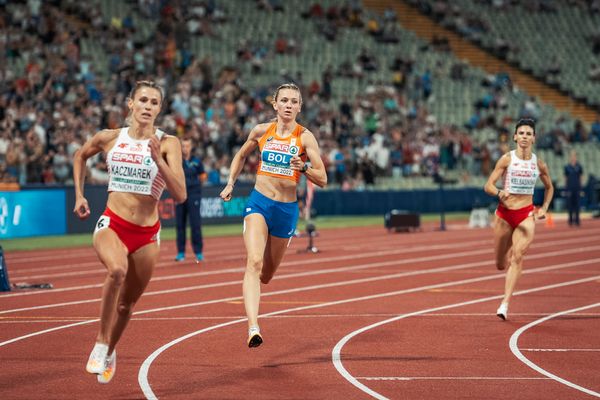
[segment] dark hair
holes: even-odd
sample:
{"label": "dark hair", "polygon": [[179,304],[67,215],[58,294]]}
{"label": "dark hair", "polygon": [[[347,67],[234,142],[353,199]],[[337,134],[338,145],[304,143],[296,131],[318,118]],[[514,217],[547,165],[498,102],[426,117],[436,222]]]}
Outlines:
{"label": "dark hair", "polygon": [[302,97],[301,92],[298,86],[293,83],[286,83],[281,85],[277,88],[273,94],[273,102],[276,102],[279,94],[280,90],[285,89],[291,89],[297,91],[299,94],[299,100],[301,105],[302,103]]}
{"label": "dark hair", "polygon": [[533,129],[533,133],[535,136],[535,129],[536,131],[535,124],[535,120],[530,118],[522,118],[518,120],[516,124],[514,133],[516,134],[519,127],[524,126],[528,126],[532,128]]}
{"label": "dark hair", "polygon": [[161,103],[160,101],[161,107],[164,100],[164,89],[160,85],[153,81],[145,80],[140,80],[142,81],[137,81],[135,85],[132,89],[129,95],[129,99],[134,99],[135,95],[137,91],[144,87],[147,87],[158,90],[160,94],[161,98]]}

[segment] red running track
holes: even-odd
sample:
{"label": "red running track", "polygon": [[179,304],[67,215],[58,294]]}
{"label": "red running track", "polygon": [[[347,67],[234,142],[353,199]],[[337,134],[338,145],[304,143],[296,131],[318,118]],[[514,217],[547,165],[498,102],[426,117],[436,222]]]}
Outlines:
{"label": "red running track", "polygon": [[573,229],[560,222],[552,229],[539,222],[534,242],[525,260],[525,269],[505,323],[494,316],[504,286],[504,274],[494,270],[491,229],[471,229],[453,224],[443,233],[429,227],[417,233],[390,233],[379,227],[323,230],[315,241],[321,253],[297,253],[306,247],[306,238],[295,239],[275,279],[263,288],[261,326],[265,342],[257,349],[246,348],[246,323],[240,297],[245,254],[241,237],[206,239],[206,261],[199,265],[191,261],[176,264],[174,243],[165,241],[155,274],[118,346],[118,367],[114,380],[103,386],[83,369],[98,328],[99,300],[104,271],[91,248],[8,253],[6,257],[12,282],[51,282],[55,289],[0,293],[0,357],[4,369],[0,377],[0,391],[2,399],[128,399],[153,398],[176,399],[504,399],[583,399],[600,397],[600,265],[600,221],[587,219],[581,228]]}

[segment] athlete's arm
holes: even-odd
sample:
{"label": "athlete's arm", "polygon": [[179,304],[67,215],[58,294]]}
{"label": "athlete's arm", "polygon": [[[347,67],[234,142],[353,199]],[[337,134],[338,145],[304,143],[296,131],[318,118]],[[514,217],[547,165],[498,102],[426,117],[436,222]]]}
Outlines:
{"label": "athlete's arm", "polygon": [[233,188],[237,179],[243,168],[247,157],[258,147],[258,141],[265,132],[269,124],[259,124],[253,128],[245,142],[233,158],[230,168],[230,174],[226,185],[220,194],[220,197],[225,201],[229,201],[232,196]]}
{"label": "athlete's arm", "polygon": [[537,216],[538,219],[544,219],[546,214],[554,193],[554,189],[547,165],[547,164],[538,158],[538,169],[540,172],[540,178],[545,188],[544,197],[544,201],[541,207],[538,209]]}
{"label": "athlete's arm", "polygon": [[492,196],[498,196],[499,199],[504,201],[510,194],[496,187],[496,181],[502,177],[508,167],[510,163],[510,153],[506,153],[496,163],[495,167],[484,186],[484,191],[488,194]]}
{"label": "athlete's arm", "polygon": [[[311,167],[304,172],[308,180],[309,180],[320,187],[325,187],[327,184],[327,177],[326,170],[321,158],[319,146],[317,141],[312,132],[305,130],[302,134],[302,143],[305,149],[308,160],[311,162]],[[302,170],[304,163],[299,158],[293,160],[295,169]]]}
{"label": "athlete's arm", "polygon": [[152,157],[158,166],[159,171],[165,182],[168,191],[176,203],[181,203],[185,201],[187,197],[187,192],[185,182],[185,177],[182,164],[182,153],[180,141],[176,137],[166,134],[160,142],[155,134],[150,139],[149,143]]}
{"label": "athlete's arm", "polygon": [[114,140],[119,130],[102,130],[97,133],[84,144],[80,149],[75,152],[73,159],[73,175],[75,194],[75,204],[73,212],[81,219],[85,219],[89,217],[90,211],[87,200],[84,196],[84,186],[87,169],[86,162],[89,158],[105,150],[107,144]]}

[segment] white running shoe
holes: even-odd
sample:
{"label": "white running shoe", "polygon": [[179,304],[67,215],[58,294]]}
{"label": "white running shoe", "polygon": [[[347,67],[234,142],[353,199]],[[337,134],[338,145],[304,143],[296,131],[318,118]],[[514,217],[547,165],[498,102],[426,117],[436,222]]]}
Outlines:
{"label": "white running shoe", "polygon": [[101,374],[105,369],[105,362],[107,355],[108,349],[108,345],[103,343],[96,343],[89,357],[86,367],[86,372],[94,374]]}
{"label": "white running shoe", "polygon": [[501,303],[501,304],[497,310],[497,316],[503,320],[506,320],[508,315],[508,303]]}
{"label": "white running shoe", "polygon": [[116,350],[113,350],[112,354],[106,358],[104,373],[98,374],[97,378],[98,382],[104,384],[109,383],[114,376],[116,369]]}
{"label": "white running shoe", "polygon": [[258,326],[254,326],[250,328],[249,327],[248,340],[248,347],[253,348],[251,347],[256,347],[260,346],[263,342],[262,336],[261,336],[259,327]]}

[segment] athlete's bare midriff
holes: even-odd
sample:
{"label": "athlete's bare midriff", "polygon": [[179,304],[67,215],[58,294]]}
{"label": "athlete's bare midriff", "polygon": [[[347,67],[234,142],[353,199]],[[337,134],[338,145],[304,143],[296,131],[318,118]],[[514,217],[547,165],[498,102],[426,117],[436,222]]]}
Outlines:
{"label": "athlete's bare midriff", "polygon": [[263,195],[273,200],[281,202],[293,202],[297,200],[297,183],[288,179],[283,179],[262,175],[257,175],[255,185],[255,189]]}
{"label": "athlete's bare midriff", "polygon": [[108,197],[107,206],[116,214],[127,221],[140,226],[152,226],[157,222],[158,218],[157,200],[151,196],[124,192],[110,192]]}
{"label": "athlete's bare midriff", "polygon": [[511,194],[503,203],[505,207],[512,210],[516,210],[527,206],[533,203],[533,196],[528,194]]}

